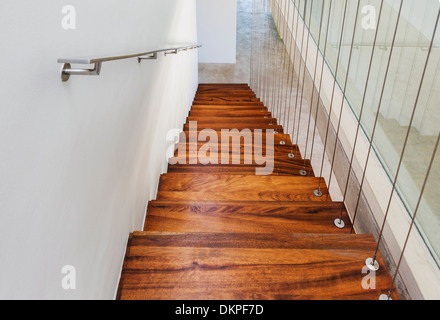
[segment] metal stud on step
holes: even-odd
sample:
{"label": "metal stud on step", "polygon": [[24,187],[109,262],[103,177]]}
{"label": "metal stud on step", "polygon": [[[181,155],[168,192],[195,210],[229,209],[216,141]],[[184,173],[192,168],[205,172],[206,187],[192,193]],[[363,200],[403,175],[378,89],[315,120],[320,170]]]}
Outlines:
{"label": "metal stud on step", "polygon": [[374,258],[368,258],[366,261],[366,265],[368,268],[370,270],[375,272],[379,270],[380,268],[379,263],[375,260],[372,259]]}
{"label": "metal stud on step", "polygon": [[299,171],[301,172],[299,172],[301,176],[307,176],[307,171],[303,169],[301,170]]}
{"label": "metal stud on step", "polygon": [[343,220],[338,218],[339,219],[334,220],[336,221],[334,222],[336,227],[340,229],[344,229],[345,228],[345,224]]}
{"label": "metal stud on step", "polygon": [[292,153],[289,153],[288,156],[290,159],[294,159],[295,157],[296,156]]}
{"label": "metal stud on step", "polygon": [[386,294],[384,294],[380,296],[379,299],[381,301],[392,301],[393,299]]}
{"label": "metal stud on step", "polygon": [[314,195],[317,197],[322,197],[323,195],[321,191],[322,190],[317,189],[319,190],[316,190],[314,191]]}
{"label": "metal stud on step", "polygon": [[286,143],[283,139],[280,143],[280,145],[286,145]]}

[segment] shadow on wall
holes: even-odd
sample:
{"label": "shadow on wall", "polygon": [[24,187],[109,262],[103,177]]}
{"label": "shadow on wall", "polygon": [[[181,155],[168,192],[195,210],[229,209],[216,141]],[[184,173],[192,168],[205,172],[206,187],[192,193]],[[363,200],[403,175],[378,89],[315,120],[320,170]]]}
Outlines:
{"label": "shadow on wall", "polygon": [[[85,55],[108,56],[162,48],[170,44],[196,42],[196,0],[133,0],[128,3],[115,0],[75,0],[70,3],[76,8],[76,30],[63,30],[61,23],[63,18],[62,7],[49,0],[37,2],[2,1],[0,5],[0,41],[8,45],[0,53],[1,61],[7,61],[0,76],[0,93],[2,97],[0,112],[0,147],[2,151],[0,195],[1,210],[0,223],[0,255],[4,263],[0,264],[0,299],[114,299],[128,233],[142,228],[146,203],[154,197],[160,173],[166,170],[166,134],[169,129],[182,127],[197,86],[197,52],[190,51],[138,64],[135,59],[105,63],[100,76],[73,76],[66,84],[60,81],[58,59]],[[61,271],[65,265],[74,266],[76,271],[76,290],[64,290],[60,284],[64,276]]]}

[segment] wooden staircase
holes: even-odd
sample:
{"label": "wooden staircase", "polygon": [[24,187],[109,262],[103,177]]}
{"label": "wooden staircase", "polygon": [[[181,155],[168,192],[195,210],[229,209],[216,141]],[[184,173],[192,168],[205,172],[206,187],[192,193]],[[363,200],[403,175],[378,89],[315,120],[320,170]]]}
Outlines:
{"label": "wooden staircase", "polygon": [[[376,273],[376,289],[364,289],[366,272],[362,272],[366,261],[374,252],[376,245],[373,235],[351,235],[351,224],[343,204],[325,200],[329,190],[323,185],[323,198],[313,196],[318,183],[308,160],[304,162],[296,147],[294,160],[287,157],[293,147],[289,138],[286,145],[280,145],[282,129],[246,84],[200,84],[184,130],[189,136],[189,121],[197,121],[198,130],[213,129],[219,133],[223,129],[276,129],[274,153],[274,173],[268,176],[256,176],[255,171],[257,164],[218,164],[203,165],[199,163],[170,165],[167,173],[161,177],[157,200],[149,203],[145,231],[131,234],[123,267],[117,298],[127,300],[200,300],[335,299],[378,299],[381,294],[387,293],[391,285],[391,279],[381,256],[377,259],[382,268]],[[190,160],[189,148],[201,148],[204,142],[190,147],[188,142],[178,146],[186,150],[184,158],[176,153],[175,161]],[[333,225],[342,210],[346,228],[341,230]],[[298,174],[305,165],[308,176]],[[396,292],[392,298],[400,299]],[[242,147],[240,156],[244,156]]]}

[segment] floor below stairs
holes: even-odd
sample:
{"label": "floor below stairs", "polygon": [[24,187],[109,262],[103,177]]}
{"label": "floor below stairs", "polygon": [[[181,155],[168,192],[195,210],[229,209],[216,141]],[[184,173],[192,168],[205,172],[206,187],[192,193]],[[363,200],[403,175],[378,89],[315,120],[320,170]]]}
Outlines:
{"label": "floor below stairs", "polygon": [[[181,142],[172,161],[167,174],[162,175],[156,200],[149,202],[145,230],[130,235],[117,298],[123,300],[336,300],[346,299],[377,300],[380,295],[388,292],[392,282],[382,257],[377,257],[381,268],[375,275],[365,270],[365,262],[374,252],[377,243],[372,235],[352,234],[350,220],[343,203],[333,202],[322,178],[323,197],[318,198],[314,194],[319,182],[312,169],[308,160],[302,159],[297,147],[292,144],[288,136],[247,84],[200,84],[193,105],[183,129],[187,138],[195,131],[190,122],[197,122],[197,134],[207,128],[216,131],[220,138],[222,129],[250,129],[255,139],[255,130],[264,129],[263,142],[268,139],[266,130],[275,130],[273,154],[273,173],[269,175],[256,175],[256,168],[262,167],[261,163],[243,163],[246,156],[254,157],[256,151],[267,152],[267,147],[260,148],[245,141],[236,142],[235,149],[223,150],[215,143],[212,150],[219,151],[218,161],[238,157],[240,164],[202,164],[206,158],[194,156],[206,143]],[[334,220],[342,213],[346,228],[340,230],[334,226]],[[292,151],[296,156],[292,159],[287,156]],[[394,290],[393,299],[400,299]],[[305,169],[306,177],[299,173]],[[374,281],[369,280],[374,275]]]}

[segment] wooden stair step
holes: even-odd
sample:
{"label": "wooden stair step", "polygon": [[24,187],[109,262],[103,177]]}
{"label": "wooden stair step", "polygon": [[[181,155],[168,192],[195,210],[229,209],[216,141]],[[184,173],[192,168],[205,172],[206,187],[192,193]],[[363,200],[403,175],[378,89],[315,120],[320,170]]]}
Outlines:
{"label": "wooden stair step", "polygon": [[[176,160],[174,163],[178,160],[184,160],[188,161],[192,159],[199,160],[203,159],[203,161],[211,156],[210,154],[206,155],[203,155],[199,152],[203,144],[199,143],[197,147],[197,152],[194,151],[192,145],[187,143],[179,143],[176,145],[177,149],[173,158],[171,158]],[[239,154],[243,164],[244,164],[245,156],[254,155],[256,150],[259,156],[261,153],[263,157],[267,157],[267,150],[265,146],[261,149],[254,146],[252,149],[252,153],[248,153],[245,147],[241,144],[240,151],[236,153],[235,150],[225,151],[221,150],[221,147],[217,149],[213,148],[213,152],[218,152],[219,164],[222,157],[229,157],[229,159],[235,158]],[[281,161],[290,160],[289,155],[292,150],[291,146],[286,146],[276,145],[273,150],[268,149],[273,153],[273,159]],[[294,159],[298,160],[302,160],[301,154],[299,150],[294,146],[293,151]],[[202,162],[198,161],[193,163],[194,164],[200,163]],[[187,163],[182,161],[179,163]],[[270,160],[270,154],[268,160]],[[252,159],[255,160],[254,156]]]}
{"label": "wooden stair step", "polygon": [[259,99],[252,95],[246,94],[197,94],[194,99],[194,101],[199,101],[203,100],[212,101],[234,101],[241,102],[239,101],[252,102],[261,102]]}
{"label": "wooden stair step", "polygon": [[237,85],[224,85],[220,86],[213,84],[215,85],[199,85],[197,91],[209,91],[207,92],[214,90],[248,90],[252,91],[252,89],[247,84]]}
{"label": "wooden stair step", "polygon": [[248,83],[202,83],[197,87],[202,88],[212,88],[210,87],[216,88],[235,87],[245,87],[250,88]]}
{"label": "wooden stair step", "polygon": [[201,97],[216,98],[218,97],[223,98],[237,97],[239,98],[243,97],[248,98],[257,98],[255,94],[252,91],[248,90],[225,90],[223,91],[209,91],[211,92],[198,91],[195,96],[196,98],[197,99]]}
{"label": "wooden stair step", "polygon": [[190,110],[220,110],[218,111],[225,110],[262,110],[267,111],[267,109],[268,108],[257,105],[251,105],[245,106],[247,105],[241,106],[229,105],[193,105]]}
{"label": "wooden stair step", "polygon": [[204,117],[188,117],[187,121],[184,125],[184,130],[189,129],[190,127],[190,123],[193,122],[192,126],[197,125],[197,128],[204,129],[213,129],[217,130],[228,129],[240,129],[240,131],[244,129],[256,130],[266,128],[273,130],[277,129],[282,128],[277,122],[277,121],[272,118],[255,117],[251,118],[226,118],[220,117],[216,118]]}
{"label": "wooden stair step", "polygon": [[228,97],[211,97],[206,96],[202,97],[195,97],[194,101],[207,101],[212,103],[213,102],[221,104],[223,102],[227,103],[244,102],[248,102],[246,103],[253,102],[260,102],[262,101],[258,98],[252,97],[239,97],[241,96],[233,97],[234,96]]}
{"label": "wooden stair step", "polygon": [[[198,117],[189,116],[185,125],[188,125],[192,121],[196,121],[198,125],[227,125],[230,127],[236,125],[238,126],[243,125],[247,125],[249,129],[259,129],[259,125],[269,125],[271,122],[273,126],[277,125],[277,121],[273,118],[266,118],[258,116],[256,117],[249,117],[236,119],[232,119],[227,117],[218,117],[214,118],[210,117],[206,117],[196,116]],[[250,127],[254,125],[256,127]]]}
{"label": "wooden stair step", "polygon": [[[169,173],[161,176],[157,200],[184,200],[184,199],[212,201],[226,201],[230,200],[239,201],[291,201],[295,202],[316,201],[325,201],[327,200],[328,190],[323,179],[312,177],[276,176],[231,175],[206,174],[196,176],[192,174]],[[321,184],[322,197],[315,197],[314,192],[318,187],[319,181]],[[328,200],[331,201],[330,195]]]}
{"label": "wooden stair step", "polygon": [[196,91],[195,98],[199,98],[197,97],[202,96],[209,98],[216,97],[220,97],[237,96],[248,97],[257,99],[256,95],[252,90],[244,88],[223,88],[219,89],[199,89]]}
{"label": "wooden stair step", "polygon": [[[351,223],[343,203],[291,203],[285,204],[275,203],[231,202],[199,203],[201,202],[172,203],[153,201],[149,203],[145,227],[145,231],[164,232],[176,232],[189,233],[193,232],[216,233],[313,233],[333,234],[351,233]],[[335,228],[334,222],[341,214],[346,225],[344,229]]]}
{"label": "wooden stair step", "polygon": [[272,114],[269,112],[263,112],[260,110],[230,110],[226,109],[224,110],[193,110],[189,112],[189,117],[204,117],[202,118],[212,117],[216,118],[217,117],[225,118],[236,117],[259,117],[264,118],[265,114],[270,118],[272,118]]}
{"label": "wooden stair step", "polygon": [[[302,176],[300,171],[304,168],[298,168],[294,170],[289,170],[277,168],[276,164],[273,169],[263,165],[258,166],[252,165],[230,165],[230,167],[221,165],[211,165],[207,166],[201,165],[171,165],[168,169],[168,173],[200,174],[215,174],[238,175],[257,175],[257,173],[260,175],[265,172],[266,175],[279,176]],[[306,168],[306,176],[314,177],[313,173]],[[257,171],[257,168],[261,168],[261,171]]]}
{"label": "wooden stair step", "polygon": [[[256,124],[244,123],[232,123],[234,122],[226,123],[205,123],[197,122],[197,128],[199,131],[202,130],[209,129],[217,131],[226,130],[231,130],[236,129],[240,131],[247,129],[258,130],[263,130],[264,133],[267,130],[275,130],[280,133],[283,133],[284,131],[283,127],[278,125],[271,125],[268,123],[263,123],[263,122]],[[188,131],[190,127],[188,123],[184,125],[183,131]]]}
{"label": "wooden stair step", "polygon": [[207,87],[203,88],[204,87],[199,87],[197,90],[197,92],[214,92],[223,91],[227,92],[232,91],[237,91],[250,92],[254,94],[253,90],[248,86],[243,86],[239,87],[235,86],[230,86],[228,87],[210,87],[212,88]]}
{"label": "wooden stair step", "polygon": [[188,116],[187,118],[187,122],[190,121],[195,121],[209,123],[216,123],[220,122],[224,123],[228,123],[232,121],[238,123],[256,123],[254,124],[263,123],[277,123],[277,122],[276,118],[269,117],[265,118],[266,113],[264,112],[260,112],[260,114],[257,114],[253,116],[249,116],[238,119],[230,119],[230,117],[226,117],[218,116],[214,118],[211,116]]}
{"label": "wooden stair step", "polygon": [[[286,234],[168,233],[136,232],[131,235],[119,286],[118,299],[143,300],[272,300],[307,299],[327,300],[342,299],[375,299],[391,287],[391,279],[385,267],[381,268],[376,274],[376,290],[365,290],[362,285],[365,276],[362,272],[367,258],[374,252],[376,244],[372,235],[321,234]],[[383,259],[379,255],[378,262],[384,267]]]}
{"label": "wooden stair step", "polygon": [[168,173],[206,174],[236,174],[241,175],[248,174],[255,175],[257,166],[260,168],[265,167],[269,164],[273,164],[273,170],[272,175],[301,176],[300,170],[306,169],[307,176],[314,177],[314,173],[309,160],[298,160],[292,159],[269,161],[264,165],[260,165],[254,164],[250,165],[246,164],[235,165],[231,164],[230,165],[214,164],[202,164],[202,159],[198,159],[198,164],[177,164],[168,166]]}
{"label": "wooden stair step", "polygon": [[241,85],[237,85],[219,86],[199,86],[197,89],[197,91],[202,91],[221,90],[245,90],[253,92],[253,90],[247,84],[243,84]]}
{"label": "wooden stair step", "polygon": [[198,89],[208,89],[212,88],[216,89],[233,88],[239,88],[241,89],[246,88],[250,90],[251,90],[250,86],[246,83],[213,83],[207,84],[203,83],[205,84],[199,84]]}
{"label": "wooden stair step", "polygon": [[[181,156],[177,154],[173,157],[169,159],[169,166],[182,165],[182,167],[175,169],[170,169],[170,172],[179,172],[190,171],[187,173],[193,173],[198,170],[205,173],[209,171],[221,173],[231,172],[231,174],[239,174],[239,170],[244,170],[242,174],[250,174],[258,168],[267,168],[266,172],[269,174],[278,174],[299,176],[298,175],[303,166],[297,165],[284,164],[276,159],[264,158],[262,160],[253,156],[246,156],[242,154],[238,155],[224,154],[218,154],[217,162],[215,156],[207,155],[200,155],[196,156],[189,152]],[[310,172],[307,176],[314,176],[313,170],[310,170]],[[191,168],[191,165],[198,166],[202,166],[199,168]],[[259,162],[264,160],[264,164],[257,163],[257,158]],[[209,167],[211,169],[204,169],[204,167]],[[306,170],[309,170],[309,169],[306,164]],[[273,165],[273,169],[269,168]],[[236,168],[237,165],[241,168]],[[186,165],[189,167],[184,167]]]}
{"label": "wooden stair step", "polygon": [[194,100],[193,104],[196,105],[227,105],[244,106],[253,105],[253,106],[257,105],[261,106],[262,104],[259,100],[255,99],[246,99],[238,100],[218,99],[211,99],[207,100]]}
{"label": "wooden stair step", "polygon": [[[242,154],[244,147],[252,147],[253,152],[256,150],[265,152],[267,148],[264,136],[263,138],[263,143],[261,147],[254,145],[254,143],[250,144],[246,143],[242,138],[239,144],[232,140],[230,140],[229,146],[229,150],[232,154],[232,146],[236,147],[240,144],[241,152]],[[281,156],[288,155],[292,150],[292,145],[282,145],[276,142],[273,147],[268,150],[273,149],[275,155],[279,155]],[[196,145],[197,145],[197,150],[199,151],[201,147],[205,146],[208,142],[200,142],[200,141],[196,143],[198,144],[186,142],[180,142],[176,144],[176,148],[182,148],[183,151],[185,148],[188,150]],[[220,139],[218,144],[212,144],[212,151],[222,152],[221,143]],[[299,153],[297,145],[293,145],[293,151]],[[274,139],[275,142],[281,141],[281,137],[276,137],[278,138]],[[189,139],[189,135],[187,135],[187,139]],[[228,150],[225,151],[228,152]]]}
{"label": "wooden stair step", "polygon": [[[233,159],[237,158],[237,155],[240,155],[241,163],[244,164],[244,160],[250,157],[254,161],[256,160],[255,156],[258,156],[258,160],[262,156],[267,161],[275,160],[276,161],[281,161],[292,160],[289,156],[292,148],[289,146],[276,145],[273,149],[268,150],[273,153],[273,160],[270,153],[269,155],[265,146],[262,148],[253,147],[249,145],[248,146],[252,147],[252,152],[248,151],[242,144],[239,151],[234,149],[226,150],[222,150],[221,146],[216,148],[212,148],[211,152],[217,152],[218,158],[218,163],[220,164],[221,159],[226,158]],[[191,164],[206,163],[205,159],[215,157],[209,153],[201,153],[202,143],[198,144],[196,149],[193,149],[193,144],[183,143],[179,143],[172,159],[176,160],[173,163],[177,163],[177,160],[199,160],[196,162],[191,162]],[[293,149],[294,159],[299,160],[303,160],[298,149],[294,147]],[[180,161],[181,164],[188,163],[184,161]],[[229,164],[233,164],[230,160]],[[202,158],[204,162],[201,162]]]}
{"label": "wooden stair step", "polygon": [[221,97],[233,95],[232,96],[240,95],[254,98],[256,98],[256,95],[250,90],[242,89],[244,90],[238,89],[223,89],[219,90],[198,90],[196,93],[195,97],[197,98],[201,96],[212,97],[217,97],[221,96]]}
{"label": "wooden stair step", "polygon": [[[249,131],[243,132],[241,129],[239,133],[235,132],[231,132],[223,134],[230,137],[230,144],[236,144],[236,141],[241,141],[241,144],[248,144],[246,141],[252,139],[252,146],[255,142],[255,133],[252,131],[249,135]],[[290,135],[285,135],[279,133],[275,134],[270,134],[269,137],[273,136],[274,145],[281,145],[282,140],[287,145],[291,147],[292,143],[290,139]],[[222,141],[222,130],[229,130],[231,129],[221,129],[221,130],[209,129],[213,131],[210,134],[217,137],[218,144],[221,145]],[[197,131],[193,131],[188,128],[183,131],[186,134],[187,142],[191,134],[197,134],[197,137],[200,137],[201,130],[207,130],[205,129],[201,129]],[[261,132],[262,142],[265,146],[268,136],[267,132]],[[201,144],[203,145],[207,143],[202,141]],[[216,135],[214,135],[215,131]]]}

